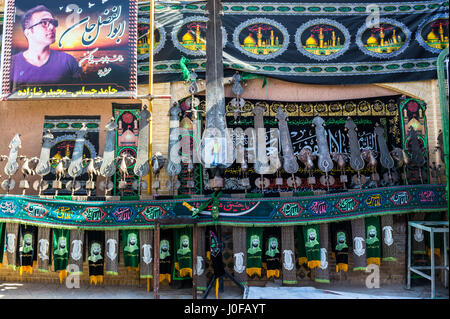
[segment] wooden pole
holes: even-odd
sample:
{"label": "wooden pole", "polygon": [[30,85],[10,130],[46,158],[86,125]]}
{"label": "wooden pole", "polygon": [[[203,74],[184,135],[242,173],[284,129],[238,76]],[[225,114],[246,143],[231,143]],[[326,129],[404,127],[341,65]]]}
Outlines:
{"label": "wooden pole", "polygon": [[[152,96],[153,94],[153,54],[154,32],[154,0],[150,0],[150,8],[149,31],[150,35],[149,52],[149,95]],[[149,138],[148,157],[151,158],[152,156],[152,118],[150,118],[149,125]],[[151,171],[148,175],[148,180],[147,193],[150,195],[152,192],[152,174]],[[153,115],[152,103],[152,99],[148,99],[148,111]]]}
{"label": "wooden pole", "polygon": [[154,299],[159,299],[159,292],[160,274],[159,270],[160,262],[160,226],[159,221],[155,220],[154,239],[154,272],[153,270],[154,276],[154,288],[153,286],[154,294]]}
{"label": "wooden pole", "polygon": [[193,253],[192,257],[193,269],[193,299],[197,299],[197,285],[198,273],[196,262],[197,257],[198,253],[198,241],[197,243],[198,237],[198,229],[196,221],[194,221],[193,226]]}

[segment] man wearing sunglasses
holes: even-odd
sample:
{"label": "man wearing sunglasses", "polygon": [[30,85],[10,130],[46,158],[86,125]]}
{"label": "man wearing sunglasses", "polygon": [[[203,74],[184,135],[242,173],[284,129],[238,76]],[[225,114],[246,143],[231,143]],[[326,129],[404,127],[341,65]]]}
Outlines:
{"label": "man wearing sunglasses", "polygon": [[62,84],[81,83],[82,70],[75,58],[67,53],[50,49],[50,45],[54,43],[56,38],[56,29],[58,22],[53,16],[49,9],[42,5],[40,5],[29,10],[23,14],[21,21],[23,31],[28,43],[28,48],[24,51],[17,54],[12,57],[11,72],[11,79],[13,83],[13,92],[17,89],[19,85],[52,84]]}

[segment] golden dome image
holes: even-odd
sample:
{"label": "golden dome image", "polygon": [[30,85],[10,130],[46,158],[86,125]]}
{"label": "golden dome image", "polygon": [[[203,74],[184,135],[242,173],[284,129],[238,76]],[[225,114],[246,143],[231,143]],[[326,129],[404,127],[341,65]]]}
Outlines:
{"label": "golden dome image", "polygon": [[427,36],[427,41],[434,41],[439,40],[439,38],[433,31],[433,29]]}
{"label": "golden dome image", "polygon": [[367,39],[367,45],[371,46],[372,45],[377,45],[378,43],[377,39],[375,38],[373,34]]}
{"label": "golden dome image", "polygon": [[255,46],[256,44],[256,42],[254,38],[253,39],[251,32],[244,40],[243,42],[244,46]]}
{"label": "golden dome image", "polygon": [[188,32],[184,34],[182,38],[182,42],[185,43],[193,42],[195,41],[195,37],[189,32]]}
{"label": "golden dome image", "polygon": [[317,46],[317,42],[313,35],[311,33],[311,35],[306,41],[306,45],[307,47],[312,46]]}

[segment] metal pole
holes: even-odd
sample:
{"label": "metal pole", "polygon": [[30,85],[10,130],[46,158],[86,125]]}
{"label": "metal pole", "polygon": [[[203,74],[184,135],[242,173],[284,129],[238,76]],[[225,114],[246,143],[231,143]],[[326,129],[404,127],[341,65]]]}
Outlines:
{"label": "metal pole", "polygon": [[198,277],[197,270],[197,265],[196,261],[198,253],[198,241],[197,243],[198,237],[198,229],[196,221],[194,221],[193,228],[193,258],[192,262],[193,264],[193,299],[197,299],[197,281]]}
{"label": "metal pole", "polygon": [[447,242],[447,235],[444,231],[442,234],[444,239],[444,253],[443,251],[444,257],[444,267],[445,265],[444,272],[444,282],[445,288],[448,288],[448,262],[447,247],[448,243]]}
{"label": "metal pole", "polygon": [[430,246],[431,252],[430,256],[431,258],[431,298],[434,299],[435,297],[435,267],[434,248],[434,234],[432,226],[430,232],[430,236],[431,248]]}
{"label": "metal pole", "polygon": [[[150,0],[150,9],[149,30],[150,34],[149,53],[149,95],[153,97],[153,53],[154,31],[154,0]],[[152,154],[152,117],[149,123],[149,138],[148,157],[151,158]],[[152,189],[152,173],[148,174],[148,178],[147,193],[151,195]],[[148,110],[152,115],[152,99],[148,99]]]}
{"label": "metal pole", "polygon": [[410,289],[411,283],[411,251],[412,247],[411,238],[411,227],[408,222],[408,253],[407,272],[407,289]]}
{"label": "metal pole", "polygon": [[160,274],[159,270],[160,262],[160,226],[159,222],[155,219],[154,240],[154,288],[153,286],[154,294],[154,299],[159,299],[159,292]]}

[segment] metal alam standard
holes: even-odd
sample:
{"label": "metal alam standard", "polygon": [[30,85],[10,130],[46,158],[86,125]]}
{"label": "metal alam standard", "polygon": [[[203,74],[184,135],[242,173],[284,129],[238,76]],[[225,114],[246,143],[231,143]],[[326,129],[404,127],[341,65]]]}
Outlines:
{"label": "metal alam standard", "polygon": [[[371,1],[319,1],[315,2],[283,1],[233,1],[223,1],[222,36],[225,75],[231,75],[237,70],[271,77],[293,82],[324,84],[334,83],[347,84],[414,81],[436,78],[436,60],[440,52],[448,46],[448,1],[382,1],[375,4]],[[202,76],[206,66],[206,2],[191,3],[155,2],[155,29],[154,82],[181,81],[180,59],[183,55],[190,60],[189,69],[193,69]],[[147,7],[142,3],[139,12],[140,16],[145,17]],[[145,76],[145,67],[138,73]]]}

